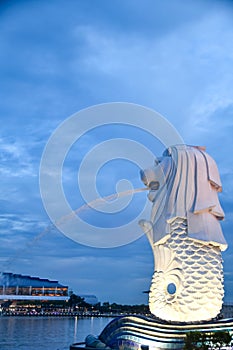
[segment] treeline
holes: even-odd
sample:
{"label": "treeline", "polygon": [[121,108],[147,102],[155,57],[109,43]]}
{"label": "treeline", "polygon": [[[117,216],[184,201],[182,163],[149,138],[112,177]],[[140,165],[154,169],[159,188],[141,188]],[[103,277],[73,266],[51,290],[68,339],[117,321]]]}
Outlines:
{"label": "treeline", "polygon": [[219,349],[231,345],[231,336],[229,332],[225,331],[219,331],[206,333],[197,331],[192,331],[194,332],[189,332],[186,334],[184,350],[198,350]]}
{"label": "treeline", "polygon": [[114,303],[105,302],[101,304],[101,303],[94,305],[89,304],[82,298],[81,297],[74,294],[71,294],[68,303],[69,307],[71,307],[74,309],[84,310],[88,311],[104,313],[128,313],[147,314],[149,313],[149,309],[148,305],[140,304],[142,305],[125,305]]}

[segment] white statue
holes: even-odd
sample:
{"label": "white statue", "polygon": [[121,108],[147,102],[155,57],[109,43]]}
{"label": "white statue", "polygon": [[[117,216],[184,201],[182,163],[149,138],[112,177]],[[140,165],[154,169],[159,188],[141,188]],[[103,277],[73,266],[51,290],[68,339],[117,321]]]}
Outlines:
{"label": "white statue", "polygon": [[220,178],[215,161],[206,153],[204,148],[182,145],[171,147],[164,152],[163,157],[157,160],[154,167],[141,172],[142,181],[151,189],[148,195],[153,204],[150,221],[143,220],[139,221],[151,244],[155,261],[155,269],[149,295],[149,303],[150,311],[159,318],[172,321],[190,322],[208,320],[217,316],[221,309],[224,292],[223,283],[223,275],[221,251],[227,249],[227,244],[223,236],[219,221],[225,217],[218,199],[218,194],[222,189]]}

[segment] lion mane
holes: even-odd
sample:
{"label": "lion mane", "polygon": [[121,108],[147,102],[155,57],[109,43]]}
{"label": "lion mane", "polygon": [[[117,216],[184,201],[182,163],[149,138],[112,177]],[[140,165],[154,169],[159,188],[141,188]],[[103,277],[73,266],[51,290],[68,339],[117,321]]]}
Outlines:
{"label": "lion mane", "polygon": [[[168,148],[158,160],[153,168],[144,170],[142,178],[145,184],[150,187],[149,198],[153,203],[150,222],[140,222],[149,237],[150,241],[157,245],[165,242],[170,234],[170,224],[178,217],[186,218],[188,226],[187,235],[195,240],[208,242],[216,246],[219,246],[221,250],[225,250],[227,245],[222,232],[221,226],[219,221],[224,219],[224,213],[219,202],[218,193],[222,191],[222,186],[216,163],[205,151],[204,147],[181,145],[177,145]],[[157,182],[159,183],[159,189],[152,188],[151,185]]]}

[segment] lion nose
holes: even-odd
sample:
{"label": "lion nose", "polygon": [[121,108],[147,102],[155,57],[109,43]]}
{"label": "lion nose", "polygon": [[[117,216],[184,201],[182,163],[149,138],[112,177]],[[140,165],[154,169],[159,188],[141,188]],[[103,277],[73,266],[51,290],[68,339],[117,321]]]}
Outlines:
{"label": "lion nose", "polygon": [[158,190],[160,185],[159,181],[155,181],[151,179],[150,172],[148,174],[148,171],[140,170],[140,174],[142,182],[153,191]]}

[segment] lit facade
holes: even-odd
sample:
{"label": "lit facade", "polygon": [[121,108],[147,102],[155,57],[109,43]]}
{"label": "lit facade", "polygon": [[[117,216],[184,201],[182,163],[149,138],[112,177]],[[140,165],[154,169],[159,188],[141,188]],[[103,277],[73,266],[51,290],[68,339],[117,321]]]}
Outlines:
{"label": "lit facade", "polygon": [[56,281],[23,275],[19,274],[8,273],[0,273],[0,299],[17,300],[68,300],[68,286],[62,285]]}

